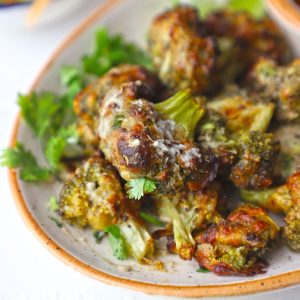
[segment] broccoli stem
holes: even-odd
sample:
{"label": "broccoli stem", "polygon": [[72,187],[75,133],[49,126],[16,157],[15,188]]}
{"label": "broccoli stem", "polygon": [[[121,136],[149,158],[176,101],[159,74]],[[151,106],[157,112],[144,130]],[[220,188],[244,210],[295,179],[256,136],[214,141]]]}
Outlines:
{"label": "broccoli stem", "polygon": [[292,204],[292,199],[286,186],[285,185],[278,188],[272,188],[264,190],[259,191],[251,190],[241,190],[241,197],[247,202],[261,206],[271,211],[276,213],[280,213],[284,212],[285,213],[291,208]]}
{"label": "broccoli stem", "polygon": [[156,110],[161,113],[165,115],[170,119],[183,128],[185,136],[191,138],[194,136],[195,129],[198,123],[204,114],[205,110],[203,104],[191,95],[189,88],[184,90],[180,91],[171,97],[164,101],[155,105]]}

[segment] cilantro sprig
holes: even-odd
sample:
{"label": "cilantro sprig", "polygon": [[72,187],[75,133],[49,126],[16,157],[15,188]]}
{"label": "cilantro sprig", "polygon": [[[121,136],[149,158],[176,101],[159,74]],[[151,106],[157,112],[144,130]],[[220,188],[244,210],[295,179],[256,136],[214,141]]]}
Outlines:
{"label": "cilantro sprig", "polygon": [[121,260],[125,260],[128,256],[127,250],[126,248],[125,241],[121,233],[120,228],[116,225],[112,225],[105,227],[104,232],[108,233],[108,240],[114,255],[117,259]]}
{"label": "cilantro sprig", "polygon": [[45,168],[39,166],[35,158],[30,151],[26,150],[18,141],[15,146],[11,148],[7,148],[3,150],[0,156],[0,166],[6,166],[10,168],[17,169],[19,170],[19,175],[22,180],[30,182],[42,181],[49,180],[51,176],[51,174],[49,170]]}
{"label": "cilantro sprig", "polygon": [[149,193],[153,192],[156,188],[156,182],[152,180],[145,178],[139,178],[137,179],[133,179],[129,180],[126,184],[127,189],[128,187],[127,193],[130,199],[134,199],[138,200],[142,198],[143,197],[145,193]]}

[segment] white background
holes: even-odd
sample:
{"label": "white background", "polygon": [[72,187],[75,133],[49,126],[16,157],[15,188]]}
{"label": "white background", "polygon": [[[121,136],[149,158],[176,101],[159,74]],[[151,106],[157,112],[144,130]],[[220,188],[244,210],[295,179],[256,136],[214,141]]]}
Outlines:
{"label": "white background", "polygon": [[[117,299],[121,300],[138,299],[167,299],[162,297],[149,296],[119,288],[111,287],[89,278],[75,271],[52,256],[39,242],[25,226],[14,205],[8,184],[6,170],[2,168],[0,172],[0,299]],[[32,29],[26,28],[25,21],[27,6],[0,9],[0,150],[7,146],[13,121],[18,109],[15,103],[17,92],[26,92],[39,70],[53,51],[62,41],[69,32],[76,26],[95,8],[103,1],[100,0],[64,0],[52,4],[43,15],[38,25]],[[255,296],[247,296],[229,299],[241,300],[284,299],[300,299],[300,288],[294,288],[273,293],[266,293]]]}

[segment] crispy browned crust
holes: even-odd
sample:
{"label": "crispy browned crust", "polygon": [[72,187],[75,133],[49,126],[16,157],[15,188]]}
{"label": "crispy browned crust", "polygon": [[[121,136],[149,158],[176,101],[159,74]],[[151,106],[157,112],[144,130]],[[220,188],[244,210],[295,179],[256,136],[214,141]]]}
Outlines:
{"label": "crispy browned crust", "polygon": [[234,40],[237,59],[240,63],[244,62],[247,68],[251,67],[256,62],[259,57],[267,57],[272,59],[279,63],[286,63],[290,57],[288,47],[280,31],[270,18],[266,17],[259,20],[255,19],[245,12],[233,12],[224,10],[211,13],[205,20],[204,25],[207,34],[219,38],[229,38]]}
{"label": "crispy browned crust", "polygon": [[186,88],[190,88],[195,93],[201,93],[207,91],[211,83],[210,76],[214,69],[215,65],[215,57],[216,51],[214,42],[212,38],[202,36],[200,32],[200,22],[197,10],[188,6],[177,6],[176,8],[167,11],[156,17],[151,25],[149,32],[148,46],[149,52],[157,69],[162,81],[173,90],[177,90]]}
{"label": "crispy browned crust", "polygon": [[[98,123],[97,121],[99,106],[103,98],[110,88],[121,85],[126,82],[140,81],[148,84],[154,95],[157,95],[161,88],[161,84],[156,76],[141,66],[131,65],[126,64],[113,68],[106,74],[87,86],[86,88],[75,97],[74,104],[74,110],[77,117],[77,130],[83,144],[84,144],[89,148],[97,148],[99,143],[99,138],[96,130]],[[154,96],[151,100],[155,100]]]}
{"label": "crispy browned crust", "polygon": [[266,213],[265,209],[249,205],[244,205],[234,211],[223,221],[216,225],[211,226],[209,229],[197,235],[195,239],[198,246],[196,251],[195,258],[201,266],[220,275],[253,275],[263,273],[265,265],[258,259],[260,254],[266,250],[270,240],[274,239],[278,231],[278,228]]}

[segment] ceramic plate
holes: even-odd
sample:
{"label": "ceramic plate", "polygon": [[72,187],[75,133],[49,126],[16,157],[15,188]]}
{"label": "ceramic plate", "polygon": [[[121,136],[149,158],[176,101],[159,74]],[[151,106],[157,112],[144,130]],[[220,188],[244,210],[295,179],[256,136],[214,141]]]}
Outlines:
{"label": "ceramic plate", "polygon": [[[271,253],[268,259],[270,265],[266,274],[250,277],[228,276],[217,276],[212,273],[197,273],[198,264],[193,261],[182,261],[176,256],[165,253],[161,253],[161,259],[165,264],[167,271],[163,272],[157,271],[129,260],[119,261],[112,256],[110,248],[105,241],[100,244],[96,244],[90,231],[77,229],[65,224],[63,228],[58,228],[51,219],[51,213],[48,206],[50,196],[57,194],[61,184],[59,182],[48,184],[29,184],[18,180],[15,171],[10,171],[9,176],[12,189],[19,210],[26,223],[42,242],[57,257],[77,270],[109,284],[125,287],[153,294],[157,294],[194,297],[232,295],[251,293],[289,286],[300,282],[300,254],[290,252],[286,247],[278,245]],[[59,82],[59,69],[64,64],[78,64],[81,56],[88,51],[92,43],[94,32],[100,26],[106,26],[111,33],[120,33],[127,39],[140,44],[144,43],[147,29],[153,16],[164,9],[167,1],[155,0],[122,0],[113,0],[106,3],[93,13],[63,44],[53,55],[33,84],[32,90],[38,91],[47,90],[60,92],[61,88]],[[15,143],[16,139],[20,141],[38,157],[40,164],[44,160],[39,142],[33,136],[29,129],[17,118],[13,131],[11,145]]]}

